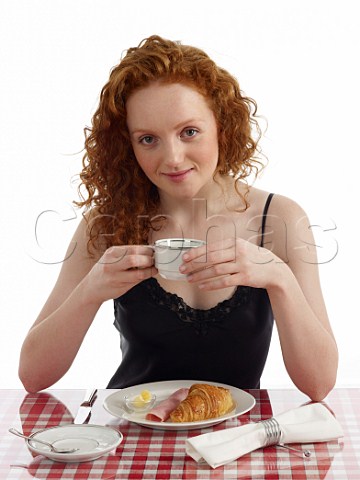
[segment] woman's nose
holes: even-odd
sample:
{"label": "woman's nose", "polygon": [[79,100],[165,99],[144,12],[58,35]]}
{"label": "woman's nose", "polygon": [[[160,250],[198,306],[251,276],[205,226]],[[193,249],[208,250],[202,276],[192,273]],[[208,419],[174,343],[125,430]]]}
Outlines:
{"label": "woman's nose", "polygon": [[164,161],[166,165],[171,166],[177,166],[183,163],[184,155],[184,153],[182,145],[176,142],[172,142],[172,143],[166,146],[164,153]]}

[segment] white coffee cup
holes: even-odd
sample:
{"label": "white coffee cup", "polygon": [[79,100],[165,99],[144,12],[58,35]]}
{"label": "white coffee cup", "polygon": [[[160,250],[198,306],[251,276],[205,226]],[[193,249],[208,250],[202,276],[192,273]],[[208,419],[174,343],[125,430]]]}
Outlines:
{"label": "white coffee cup", "polygon": [[179,267],[183,263],[182,256],[187,250],[207,244],[205,241],[185,238],[168,238],[166,239],[161,239],[156,241],[154,246],[155,254],[155,265],[158,270],[160,275],[164,278],[172,280],[183,280],[186,276],[179,271]]}

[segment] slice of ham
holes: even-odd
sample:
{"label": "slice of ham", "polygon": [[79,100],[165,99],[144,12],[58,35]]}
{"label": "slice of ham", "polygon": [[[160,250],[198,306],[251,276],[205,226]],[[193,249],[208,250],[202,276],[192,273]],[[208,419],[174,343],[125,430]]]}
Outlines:
{"label": "slice of ham", "polygon": [[178,406],[187,396],[190,388],[181,388],[173,393],[166,399],[161,402],[148,412],[146,416],[146,420],[153,421],[163,422],[167,420],[171,412],[178,407]]}

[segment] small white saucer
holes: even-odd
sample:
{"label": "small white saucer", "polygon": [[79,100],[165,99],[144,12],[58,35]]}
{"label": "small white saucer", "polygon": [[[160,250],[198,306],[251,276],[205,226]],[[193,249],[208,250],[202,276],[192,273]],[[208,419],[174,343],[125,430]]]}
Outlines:
{"label": "small white saucer", "polygon": [[[25,441],[31,451],[58,462],[82,462],[94,460],[100,457],[114,449],[122,442],[123,436],[120,432],[110,427],[89,424],[79,425],[69,424],[56,427],[48,428],[38,431],[31,435],[31,439]],[[36,441],[36,439],[43,440],[50,443],[59,448],[77,448],[78,450],[72,453],[56,453],[51,451],[50,448]]]}

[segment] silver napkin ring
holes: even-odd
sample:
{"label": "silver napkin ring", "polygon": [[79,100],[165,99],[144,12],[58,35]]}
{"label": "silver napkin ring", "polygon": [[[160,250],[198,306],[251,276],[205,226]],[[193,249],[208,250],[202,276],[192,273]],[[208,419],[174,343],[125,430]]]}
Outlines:
{"label": "silver napkin ring", "polygon": [[265,442],[264,447],[275,445],[284,448],[293,452],[299,454],[303,457],[308,458],[311,456],[311,452],[308,450],[297,449],[283,444],[280,442],[281,438],[281,430],[280,425],[276,419],[273,416],[272,418],[259,422],[264,426],[266,434],[266,438]]}
{"label": "silver napkin ring", "polygon": [[275,418],[271,417],[273,418],[259,422],[264,426],[266,434],[266,442],[264,446],[266,447],[267,446],[276,445],[280,443],[281,435],[281,430],[280,426],[278,422]]}

